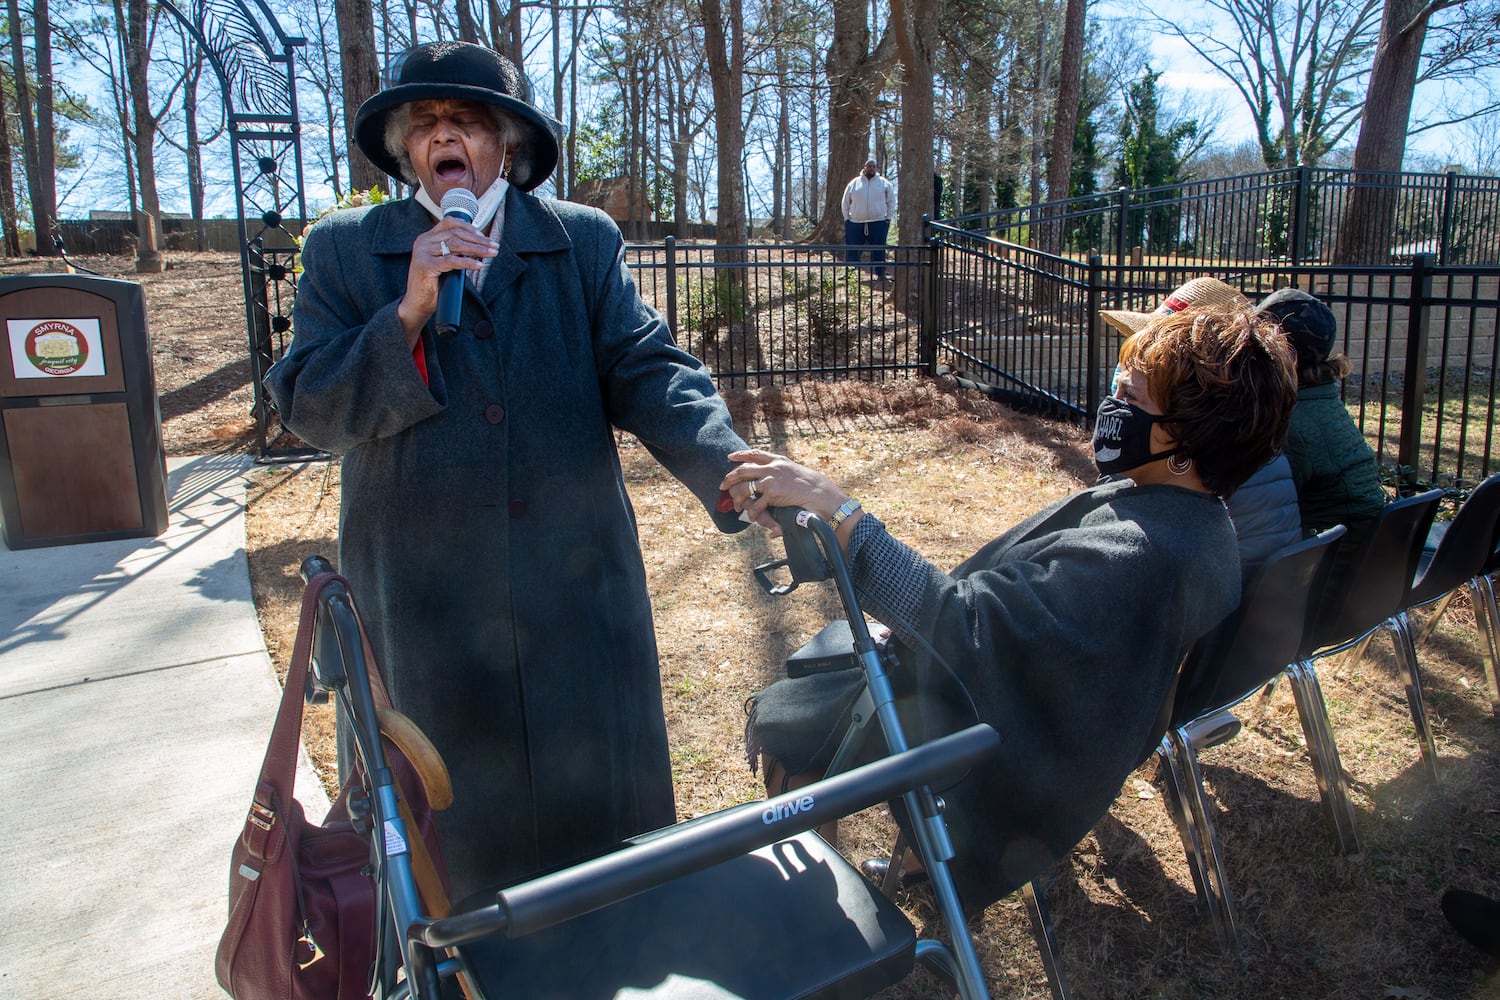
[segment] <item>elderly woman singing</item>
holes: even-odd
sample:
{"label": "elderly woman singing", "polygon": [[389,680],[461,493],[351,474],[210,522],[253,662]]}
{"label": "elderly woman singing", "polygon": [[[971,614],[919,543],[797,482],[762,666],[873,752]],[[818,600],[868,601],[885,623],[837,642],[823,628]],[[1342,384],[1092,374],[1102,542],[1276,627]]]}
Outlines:
{"label": "elderly woman singing", "polygon": [[[1159,734],[1153,729],[1183,653],[1237,605],[1240,583],[1236,540],[1223,500],[1282,447],[1295,398],[1293,355],[1279,329],[1244,308],[1158,316],[1123,344],[1116,392],[1099,407],[1093,449],[1098,470],[1122,477],[1057,501],[990,542],[952,571],[943,571],[886,532],[885,526],[826,476],[779,456],[753,450],[730,456],[740,463],[723,482],[740,498],[743,483],[753,483],[750,515],[763,519],[768,504],[811,509],[835,527],[864,607],[892,631],[902,655],[894,677],[901,710],[924,740],[981,720],[994,726],[1004,741],[999,757],[943,793],[957,855],[951,867],[967,907],[981,907],[1024,884],[1061,857],[1096,823]],[[757,697],[748,731],[753,753],[762,753],[772,792],[827,768],[846,723],[859,672],[841,671],[848,679],[816,674],[777,682]]]}
{"label": "elderly woman singing", "polygon": [[[624,265],[620,231],[598,210],[532,195],[557,164],[559,125],[532,106],[525,81],[507,59],[478,45],[442,42],[412,48],[387,70],[388,86],[360,107],[354,132],[360,149],[387,173],[416,188],[412,198],[328,215],[306,237],[291,347],[267,378],[284,424],[310,444],[343,455],[339,556],[368,623],[395,705],[428,733],[451,769],[456,801],[440,822],[456,896],[578,860],[676,819],[655,644],[643,565],[615,443],[615,428],[629,431],[700,499],[721,531],[744,527],[719,484],[741,442],[704,366],[677,347],[662,317],[642,301]],[[440,336],[434,322],[445,275],[461,281],[454,335]],[[470,191],[469,220],[444,215],[445,194]]]}

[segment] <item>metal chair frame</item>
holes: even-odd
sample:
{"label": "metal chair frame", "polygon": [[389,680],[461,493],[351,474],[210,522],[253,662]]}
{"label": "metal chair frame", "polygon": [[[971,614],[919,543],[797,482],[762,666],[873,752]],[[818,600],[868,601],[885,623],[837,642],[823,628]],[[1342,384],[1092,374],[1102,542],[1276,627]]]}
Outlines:
{"label": "metal chair frame", "polygon": [[1243,949],[1240,925],[1193,737],[1194,724],[1245,701],[1283,674],[1289,674],[1321,794],[1340,848],[1355,848],[1348,801],[1338,799],[1340,786],[1326,781],[1325,768],[1337,769],[1337,758],[1315,674],[1308,678],[1294,660],[1302,642],[1306,617],[1331,555],[1345,531],[1339,526],[1273,553],[1247,585],[1240,608],[1216,630],[1203,638],[1185,660],[1170,722],[1156,750],[1168,805],[1184,847],[1200,913],[1210,925],[1222,951],[1238,954]]}
{"label": "metal chair frame", "polygon": [[[1305,674],[1310,674],[1316,661],[1347,652],[1345,664],[1351,667],[1360,660],[1375,632],[1389,631],[1424,763],[1434,782],[1438,779],[1436,743],[1426,711],[1407,609],[1430,526],[1445,492],[1434,490],[1396,500],[1382,511],[1374,529],[1341,592],[1324,592],[1320,610],[1310,623],[1309,647],[1300,659]],[[1393,570],[1382,563],[1403,554],[1404,562]],[[1364,587],[1365,577],[1377,578],[1378,587]],[[1332,781],[1342,788],[1342,774]],[[1374,602],[1377,606],[1372,610],[1361,602]]]}
{"label": "metal chair frame", "polygon": [[1442,536],[1426,547],[1414,591],[1412,609],[1435,605],[1414,638],[1417,647],[1427,640],[1457,593],[1466,588],[1470,595],[1489,697],[1493,708],[1500,711],[1500,679],[1497,675],[1497,665],[1500,661],[1500,611],[1497,607],[1492,575],[1500,571],[1500,472],[1479,484],[1440,533],[1436,525],[1431,533]]}

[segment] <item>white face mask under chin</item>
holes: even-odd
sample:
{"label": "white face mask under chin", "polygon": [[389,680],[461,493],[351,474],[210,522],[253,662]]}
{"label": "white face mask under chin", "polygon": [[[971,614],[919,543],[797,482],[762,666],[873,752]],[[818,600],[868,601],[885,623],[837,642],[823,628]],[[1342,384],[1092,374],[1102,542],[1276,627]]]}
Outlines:
{"label": "white face mask under chin", "polygon": [[[488,231],[490,225],[503,203],[508,186],[508,180],[502,175],[484,192],[478,196],[478,210],[472,224],[483,232]],[[436,219],[440,219],[444,216],[440,206],[420,184],[413,198]],[[501,162],[504,162],[507,151],[502,147]]]}

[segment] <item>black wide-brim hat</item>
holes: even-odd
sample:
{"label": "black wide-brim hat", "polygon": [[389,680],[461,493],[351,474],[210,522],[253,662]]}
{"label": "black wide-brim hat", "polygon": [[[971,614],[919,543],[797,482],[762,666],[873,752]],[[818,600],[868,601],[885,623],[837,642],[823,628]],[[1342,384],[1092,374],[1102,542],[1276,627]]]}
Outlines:
{"label": "black wide-brim hat", "polygon": [[471,43],[444,41],[415,46],[393,58],[386,71],[386,88],[362,103],[356,115],[354,131],[358,148],[381,170],[401,181],[411,183],[411,178],[403,176],[400,161],[386,148],[385,135],[389,116],[402,105],[421,100],[466,100],[497,106],[506,111],[526,135],[520,149],[511,150],[509,182],[521,191],[530,191],[548,178],[558,164],[561,124],[532,105],[530,86],[511,61],[493,50]]}

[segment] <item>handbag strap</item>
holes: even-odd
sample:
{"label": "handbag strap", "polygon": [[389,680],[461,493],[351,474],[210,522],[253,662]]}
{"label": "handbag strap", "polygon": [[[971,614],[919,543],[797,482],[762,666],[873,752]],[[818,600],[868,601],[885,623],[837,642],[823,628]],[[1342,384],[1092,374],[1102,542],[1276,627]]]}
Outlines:
{"label": "handbag strap", "polygon": [[274,809],[276,804],[269,800],[269,795],[278,794],[284,804],[292,800],[295,785],[297,753],[301,739],[301,728],[313,633],[318,601],[326,587],[342,577],[330,572],[317,575],[310,580],[304,590],[298,628],[278,710],[257,785],[256,798],[265,808]]}

